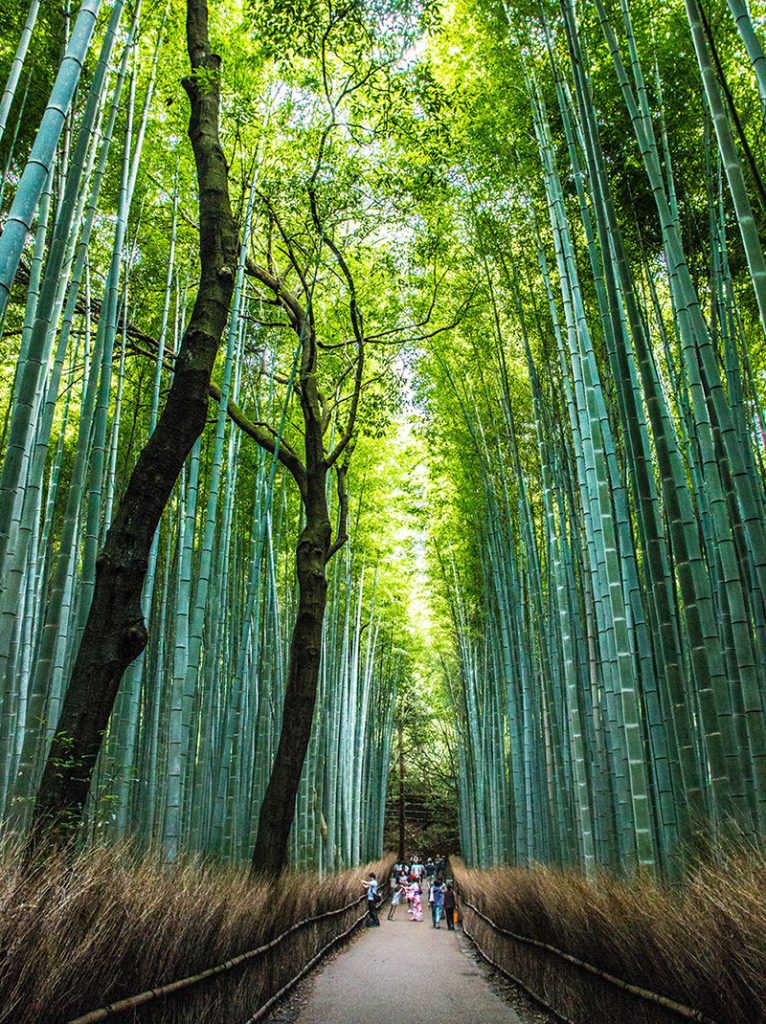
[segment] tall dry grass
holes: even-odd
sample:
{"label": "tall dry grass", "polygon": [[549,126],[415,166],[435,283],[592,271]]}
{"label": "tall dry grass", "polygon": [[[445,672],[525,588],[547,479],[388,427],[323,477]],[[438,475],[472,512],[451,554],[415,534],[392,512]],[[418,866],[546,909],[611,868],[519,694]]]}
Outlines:
{"label": "tall dry grass", "polygon": [[[245,871],[183,864],[162,868],[147,860],[137,860],[125,849],[102,849],[83,854],[73,862],[52,861],[30,873],[11,860],[0,866],[0,1024],[60,1024],[106,1004],[199,972],[272,940],[299,920],[342,907],[364,893],[361,881],[371,869],[385,879],[391,860],[318,879],[315,875],[289,874],[272,884],[251,884]],[[244,1022],[331,939],[346,929],[365,910],[362,904],[339,916],[302,928],[271,952],[210,982],[117,1019],[159,1022],[163,1024]]]}
{"label": "tall dry grass", "polygon": [[[666,887],[644,874],[624,881],[604,874],[589,882],[579,873],[540,867],[529,869],[468,870],[459,862],[453,865],[461,893],[504,929],[550,944],[621,979],[698,1010],[721,1024],[755,1024],[766,1021],[766,852],[738,852],[696,869],[679,888]],[[554,1005],[573,1020],[594,1024],[603,1020],[666,1020],[660,1008],[643,1010],[635,999],[631,1003],[642,1016],[619,1018],[614,1014],[617,999],[609,1007],[609,989],[591,976],[563,965],[567,987],[578,986],[580,992],[556,996],[556,958],[549,958],[542,974],[539,964],[542,954],[490,934],[491,928],[482,929],[482,940],[493,945],[493,960],[505,956],[511,972],[537,973],[551,996],[570,1001],[563,1007]],[[593,1009],[596,987],[606,1008],[602,1017]]]}

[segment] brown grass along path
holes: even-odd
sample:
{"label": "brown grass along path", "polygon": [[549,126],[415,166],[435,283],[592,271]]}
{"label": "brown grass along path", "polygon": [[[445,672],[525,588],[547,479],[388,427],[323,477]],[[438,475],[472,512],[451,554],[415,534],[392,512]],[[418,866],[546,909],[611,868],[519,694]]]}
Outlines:
{"label": "brown grass along path", "polygon": [[621,880],[604,873],[589,881],[578,873],[537,866],[530,869],[468,870],[459,860],[452,863],[468,931],[489,960],[574,1024],[675,1024],[687,1020],[719,1024],[765,1024],[766,1016],[766,852],[739,851],[697,868],[677,887],[664,886],[645,874]]}
{"label": "brown grass along path", "polygon": [[[163,869],[149,860],[138,860],[126,849],[90,851],[73,862],[51,861],[31,873],[20,869],[12,857],[0,864],[0,1024],[60,1024],[84,1016],[110,1004],[127,1002],[150,989],[176,989],[177,983],[224,964],[227,969],[109,1019],[154,1024],[242,1024],[334,939],[348,930],[364,911],[362,880],[370,869],[385,879],[390,860],[319,879],[316,875],[289,874],[272,884],[251,884],[246,870],[180,863]],[[319,915],[321,919],[293,927]]]}

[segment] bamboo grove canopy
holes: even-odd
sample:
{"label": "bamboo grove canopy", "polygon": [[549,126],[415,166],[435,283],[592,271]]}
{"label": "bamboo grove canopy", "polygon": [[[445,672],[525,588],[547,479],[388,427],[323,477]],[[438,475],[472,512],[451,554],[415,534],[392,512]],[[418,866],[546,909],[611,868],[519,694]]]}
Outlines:
{"label": "bamboo grove canopy", "polygon": [[[337,7],[329,0],[210,0],[210,45],[222,64],[189,67],[187,3],[91,0],[55,5],[7,0],[0,30],[0,405],[3,413],[0,482],[0,810],[11,835],[27,835],[41,783],[79,747],[60,717],[82,653],[107,543],[149,439],[156,436],[198,303],[204,191],[188,136],[190,103],[215,98],[237,256],[225,270],[226,320],[212,371],[205,427],[173,481],[139,581],[149,640],[119,680],[77,832],[82,841],[128,839],[171,860],[184,850],[234,859],[250,857],[285,726],[306,584],[300,563],[313,512],[297,464],[325,466],[318,493],[335,539],[323,538],[327,577],[307,752],[292,765],[297,794],[289,851],[294,866],[328,868],[373,859],[381,851],[393,733],[416,705],[429,708],[408,723],[431,749],[433,775],[455,776],[463,853],[471,864],[543,862],[629,870],[638,864],[671,877],[717,840],[758,841],[766,828],[766,430],[763,413],[766,366],[765,4],[718,0],[535,2],[376,0]],[[307,412],[315,394],[318,457]]]}

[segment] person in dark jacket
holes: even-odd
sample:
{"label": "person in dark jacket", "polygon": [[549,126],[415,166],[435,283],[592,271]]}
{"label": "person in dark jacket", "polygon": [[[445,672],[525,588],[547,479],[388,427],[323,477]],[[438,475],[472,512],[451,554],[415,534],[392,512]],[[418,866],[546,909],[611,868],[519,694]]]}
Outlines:
{"label": "person in dark jacket", "polygon": [[443,896],[443,914],[447,921],[448,930],[454,930],[454,922],[456,906],[456,897],[451,884],[447,882]]}

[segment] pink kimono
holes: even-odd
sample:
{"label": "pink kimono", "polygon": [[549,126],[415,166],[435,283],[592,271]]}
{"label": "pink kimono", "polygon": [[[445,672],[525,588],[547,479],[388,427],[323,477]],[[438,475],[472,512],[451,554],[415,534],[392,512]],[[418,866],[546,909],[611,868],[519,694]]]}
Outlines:
{"label": "pink kimono", "polygon": [[408,912],[412,917],[412,921],[423,921],[423,916],[421,895],[418,884],[414,883],[410,888],[410,892],[412,893],[412,901],[411,906]]}

